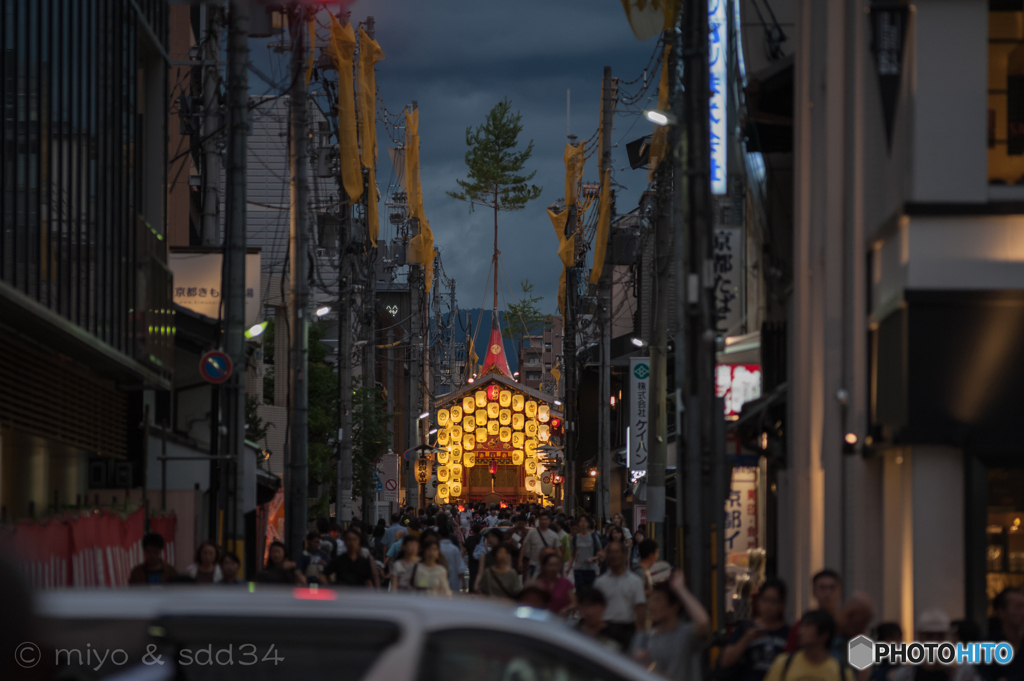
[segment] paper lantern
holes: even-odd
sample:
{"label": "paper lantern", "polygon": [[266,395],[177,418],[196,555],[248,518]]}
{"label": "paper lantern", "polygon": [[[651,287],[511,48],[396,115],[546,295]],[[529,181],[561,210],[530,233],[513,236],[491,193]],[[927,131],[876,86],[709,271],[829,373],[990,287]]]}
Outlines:
{"label": "paper lantern", "polygon": [[550,434],[549,426],[545,424],[538,427],[538,439],[542,442],[548,442]]}
{"label": "paper lantern", "polygon": [[478,427],[483,427],[488,419],[487,410],[485,409],[478,409],[475,413],[475,420]]}
{"label": "paper lantern", "polygon": [[512,407],[513,411],[521,412],[524,408],[525,400],[524,396],[520,394],[514,394],[512,397]]}
{"label": "paper lantern", "polygon": [[536,460],[527,458],[524,463],[524,469],[527,475],[533,476],[537,471],[537,464]]}
{"label": "paper lantern", "polygon": [[460,482],[451,482],[448,486],[450,496],[454,498],[461,497],[462,491],[462,486]]}
{"label": "paper lantern", "polygon": [[475,445],[475,437],[473,433],[465,433],[463,440],[463,447],[464,451],[468,451],[474,449]]}
{"label": "paper lantern", "polygon": [[472,413],[475,409],[475,401],[473,396],[465,396],[463,399],[462,405],[464,416]]}
{"label": "paper lantern", "polygon": [[514,430],[523,430],[525,423],[525,416],[521,413],[514,413],[512,416],[512,426]]}
{"label": "paper lantern", "polygon": [[463,415],[463,411],[462,407],[456,404],[450,408],[450,422],[455,423],[461,422]]}
{"label": "paper lantern", "polygon": [[498,416],[499,421],[502,426],[510,426],[512,419],[512,412],[508,409],[500,409]]}
{"label": "paper lantern", "polygon": [[536,421],[531,419],[525,423],[524,428],[525,433],[528,438],[532,438],[536,437],[538,429],[538,425]]}
{"label": "paper lantern", "polygon": [[463,455],[463,464],[466,469],[471,468],[475,466],[475,453],[471,451],[466,451]]}
{"label": "paper lantern", "polygon": [[475,417],[472,413],[468,413],[464,418],[462,422],[462,427],[465,432],[472,432],[476,427],[476,422]]}
{"label": "paper lantern", "polygon": [[487,427],[477,427],[475,434],[475,438],[477,443],[483,444],[487,442]]}
{"label": "paper lantern", "polygon": [[497,402],[490,402],[487,408],[487,412],[488,418],[493,419],[499,418],[500,408]]}
{"label": "paper lantern", "polygon": [[450,459],[450,452],[446,450],[441,451],[437,452],[437,463],[444,465],[448,463]]}
{"label": "paper lantern", "polygon": [[475,400],[475,406],[478,408],[485,408],[487,404],[487,395],[485,391],[479,390],[474,394]]}
{"label": "paper lantern", "polygon": [[492,383],[486,390],[488,401],[498,402],[500,389],[498,385]]}
{"label": "paper lantern", "polygon": [[531,492],[539,492],[539,486],[537,478],[529,475],[526,479],[526,489]]}
{"label": "paper lantern", "polygon": [[457,464],[461,462],[463,455],[463,449],[461,445],[454,445],[450,447],[451,453],[451,460]]}
{"label": "paper lantern", "polygon": [[520,450],[513,451],[512,460],[513,464],[518,466],[523,464],[525,459],[524,451]]}
{"label": "paper lantern", "polygon": [[535,418],[537,413],[537,408],[538,406],[536,401],[530,400],[525,403],[524,411],[527,417],[531,419]]}
{"label": "paper lantern", "polygon": [[445,483],[449,481],[450,472],[446,466],[440,466],[437,470],[437,478],[439,482]]}
{"label": "paper lantern", "polygon": [[537,414],[537,419],[542,423],[546,423],[549,419],[550,415],[549,410],[549,406],[545,404],[538,405]]}
{"label": "paper lantern", "polygon": [[438,485],[436,497],[441,499],[443,501],[447,501],[449,494],[449,489],[447,484]]}
{"label": "paper lantern", "polygon": [[538,445],[538,441],[535,439],[527,439],[524,445],[524,451],[526,452],[527,456],[534,457],[536,456],[536,449]]}
{"label": "paper lantern", "polygon": [[502,426],[499,431],[499,438],[501,442],[506,443],[511,442],[512,432],[510,428],[506,426]]}
{"label": "paper lantern", "polygon": [[490,436],[499,435],[500,430],[500,426],[497,420],[489,420],[487,423],[487,434]]}
{"label": "paper lantern", "polygon": [[450,480],[455,481],[461,481],[463,474],[463,469],[462,464],[454,463],[449,466],[450,472]]}
{"label": "paper lantern", "polygon": [[507,408],[511,405],[512,399],[512,395],[510,390],[504,390],[499,393],[499,403],[502,408]]}
{"label": "paper lantern", "polygon": [[515,430],[512,434],[511,440],[512,446],[516,449],[522,449],[524,445],[526,439],[524,433]]}
{"label": "paper lantern", "polygon": [[429,461],[425,459],[416,459],[415,474],[417,482],[421,484],[426,484],[430,478],[430,468]]}
{"label": "paper lantern", "polygon": [[451,428],[451,439],[453,444],[457,444],[461,442],[463,438],[464,431],[462,426],[455,426]]}
{"label": "paper lantern", "polygon": [[441,446],[447,446],[449,442],[450,432],[446,427],[445,429],[440,429],[437,434],[437,444]]}
{"label": "paper lantern", "polygon": [[449,410],[445,409],[440,409],[437,413],[437,422],[438,426],[444,427],[448,424],[449,420],[450,414]]}

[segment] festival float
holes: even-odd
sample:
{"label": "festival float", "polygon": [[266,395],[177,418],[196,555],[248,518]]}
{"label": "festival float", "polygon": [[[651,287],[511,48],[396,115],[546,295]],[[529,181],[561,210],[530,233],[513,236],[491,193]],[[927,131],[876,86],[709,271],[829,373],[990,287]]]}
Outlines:
{"label": "festival float", "polygon": [[493,314],[491,332],[481,372],[463,387],[437,399],[435,419],[437,430],[435,447],[438,485],[435,500],[440,503],[495,503],[504,506],[533,502],[551,505],[560,499],[562,478],[559,467],[564,428],[563,413],[555,408],[554,397],[514,381],[509,369],[497,315]]}

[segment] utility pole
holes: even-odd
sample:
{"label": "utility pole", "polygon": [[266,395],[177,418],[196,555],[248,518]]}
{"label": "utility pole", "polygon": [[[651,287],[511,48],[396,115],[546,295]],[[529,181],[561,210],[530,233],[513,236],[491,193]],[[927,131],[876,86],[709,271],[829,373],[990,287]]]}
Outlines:
{"label": "utility pole", "polygon": [[[422,368],[420,334],[420,322],[422,299],[420,292],[424,275],[422,266],[409,263],[408,284],[410,296],[410,359],[409,366],[410,386],[407,418],[410,437],[409,442],[410,446],[409,467],[407,479],[407,505],[416,508],[420,507],[419,489],[415,474],[415,460],[419,453],[415,450],[421,443],[421,434],[419,424],[419,417],[422,400],[420,388],[422,377]],[[411,236],[416,236],[418,232],[418,220],[412,219]]]}
{"label": "utility pole", "polygon": [[[206,41],[201,57],[203,61],[202,72],[203,120],[202,127],[203,193],[201,227],[201,237],[204,247],[219,244],[219,221],[220,199],[219,192],[221,163],[217,143],[220,126],[219,103],[220,75],[220,27],[222,19],[221,6],[210,3],[201,6],[205,21]],[[236,13],[238,3],[231,2],[231,14]],[[231,19],[234,26],[235,20]]]}
{"label": "utility pole", "polygon": [[240,459],[244,456],[245,424],[245,386],[246,372],[245,339],[246,271],[246,153],[248,97],[247,84],[249,14],[248,0],[232,0],[229,5],[228,56],[228,144],[224,260],[222,288],[224,307],[224,346],[233,363],[233,372],[226,382],[224,411],[227,434],[226,455],[233,458],[224,461],[227,474],[222,480],[230,494],[230,506],[225,509],[225,544],[231,546],[239,537],[238,471]]}
{"label": "utility pole", "polygon": [[[599,474],[598,478],[599,490],[598,517],[603,520],[609,520],[611,516],[611,413],[610,409],[611,389],[611,283],[610,248],[606,248],[602,272],[599,282],[598,313],[601,336],[600,347],[600,411]],[[606,169],[611,168],[611,141],[615,101],[614,97],[611,66],[606,66],[603,73],[602,90],[602,126],[601,135],[602,145],[599,162],[599,191],[603,193]],[[615,211],[610,211],[610,222]],[[609,229],[608,238],[610,243],[611,234]]]}
{"label": "utility pole", "polygon": [[301,4],[291,3],[289,27],[292,45],[290,103],[290,230],[289,253],[290,280],[289,303],[289,354],[289,447],[287,529],[286,538],[288,554],[295,561],[301,556],[308,522],[308,390],[307,377],[308,355],[308,205],[309,197],[308,118],[307,97],[304,73],[306,68],[305,9]]}
{"label": "utility pole", "polygon": [[[361,320],[365,343],[362,349],[362,387],[376,389],[376,365],[375,361],[376,347],[376,313],[375,284],[376,280],[374,263],[370,257],[364,255],[364,272],[360,311],[363,316]],[[363,192],[363,201],[367,206],[369,201],[377,201],[377,187],[368,185]],[[373,16],[368,16],[365,23],[365,29],[370,39],[375,39],[375,21]],[[370,232],[368,223],[369,211],[364,209],[363,235],[366,240]],[[363,491],[371,497],[374,514],[377,508],[377,491],[372,489]],[[375,253],[374,248],[377,244],[370,244],[362,251],[367,254]],[[365,509],[367,500],[364,496],[364,509],[362,516],[364,521],[369,521],[369,512]],[[363,174],[367,179],[369,174]],[[367,143],[364,139],[363,144]]]}
{"label": "utility pole", "polygon": [[[352,521],[351,503],[353,482],[352,443],[352,330],[351,291],[352,271],[349,251],[352,214],[351,207],[346,201],[340,208],[338,318],[339,330],[338,355],[337,359],[339,376],[338,389],[339,428],[335,515],[337,522],[342,523]],[[344,191],[340,178],[338,183],[343,196]]]}
{"label": "utility pole", "polygon": [[[575,445],[576,429],[576,307],[577,288],[576,277],[579,247],[574,255],[573,267],[566,269],[566,296],[563,323],[563,358],[565,382],[564,391],[565,440],[564,445],[565,477],[565,512],[574,516],[576,505],[575,493],[576,475]],[[577,231],[577,213],[575,203],[570,203],[567,195],[566,201],[568,213],[564,235],[567,239],[573,237]],[[572,145],[576,138],[569,134],[568,143]]]}

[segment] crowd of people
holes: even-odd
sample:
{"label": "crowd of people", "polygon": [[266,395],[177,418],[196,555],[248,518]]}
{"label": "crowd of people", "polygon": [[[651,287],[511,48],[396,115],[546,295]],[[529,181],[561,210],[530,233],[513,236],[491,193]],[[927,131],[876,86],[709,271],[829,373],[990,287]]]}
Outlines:
{"label": "crowd of people", "polygon": [[[431,506],[419,511],[408,507],[373,526],[354,520],[345,529],[322,518],[308,535],[302,556],[292,561],[280,541],[269,545],[265,565],[252,578],[258,582],[300,585],[346,586],[446,596],[460,592],[547,610],[603,645],[626,654],[668,679],[699,679],[700,652],[712,642],[709,617],[699,600],[688,591],[682,574],[660,559],[659,545],[639,531],[631,533],[618,514],[598,532],[593,519],[526,505],[511,509],[478,507]],[[944,611],[932,609],[921,613],[912,637],[905,637],[899,623],[883,622],[870,629],[875,610],[869,596],[857,591],[842,601],[843,585],[839,573],[826,568],[812,577],[811,592],[817,606],[791,625],[785,620],[787,587],[773,578],[760,585],[753,601],[753,619],[735,622],[727,637],[714,641],[721,647],[712,669],[718,681],[1024,681],[1024,658],[1015,657],[1011,666],[879,665],[860,672],[850,667],[847,657],[848,642],[865,633],[877,641],[970,642],[980,640],[979,628],[966,620],[952,622]],[[131,572],[131,584],[178,582],[239,584],[239,558],[207,541],[197,547],[194,563],[181,575],[161,560],[163,538],[150,534],[143,539],[144,561]],[[995,599],[987,640],[1006,640],[1018,648],[1024,641],[1024,592],[1008,588]]]}

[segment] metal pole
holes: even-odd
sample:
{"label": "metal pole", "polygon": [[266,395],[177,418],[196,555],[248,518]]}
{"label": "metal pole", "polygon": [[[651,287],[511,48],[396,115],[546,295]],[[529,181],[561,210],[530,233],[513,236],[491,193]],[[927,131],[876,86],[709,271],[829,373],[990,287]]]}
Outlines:
{"label": "metal pole", "polygon": [[[564,390],[564,410],[565,418],[564,441],[566,474],[565,491],[565,512],[570,515],[575,515],[576,503],[576,475],[575,448],[576,426],[576,326],[575,313],[576,295],[575,266],[566,269],[566,298],[563,323],[563,360],[565,377]],[[574,235],[576,230],[576,206],[570,206],[564,235],[568,238]]]}
{"label": "metal pole", "polygon": [[307,380],[308,348],[308,204],[309,200],[308,117],[306,85],[304,75],[306,56],[304,10],[302,5],[293,2],[290,8],[291,19],[289,23],[292,43],[290,106],[290,233],[289,255],[291,275],[289,309],[290,342],[289,403],[289,462],[287,524],[286,543],[289,555],[296,560],[301,556],[308,520],[308,403]]}
{"label": "metal pole", "polygon": [[219,102],[220,70],[218,63],[220,56],[220,27],[222,19],[222,11],[218,5],[210,3],[201,6],[205,15],[206,41],[202,56],[204,61],[202,86],[203,106],[202,138],[203,164],[203,191],[201,231],[203,245],[214,245],[220,242],[218,217],[220,209],[220,197],[221,167],[218,143],[220,123]]}
{"label": "metal pole", "polygon": [[[420,341],[422,296],[421,289],[424,275],[422,265],[409,264],[408,283],[411,309],[410,328],[410,374],[409,417],[409,447],[411,451],[421,444],[421,433],[418,418],[422,404],[422,398],[420,388],[422,377],[422,360],[421,356],[422,346]],[[422,496],[415,477],[415,457],[410,456],[410,466],[407,482],[407,505],[418,509],[422,503]],[[410,237],[415,236],[418,232],[418,220],[413,219],[411,223]]]}
{"label": "metal pole", "polygon": [[231,506],[225,508],[225,543],[237,541],[238,514],[237,483],[235,478],[245,445],[245,382],[246,364],[244,331],[245,323],[246,287],[246,153],[248,98],[247,84],[249,9],[247,0],[232,0],[229,5],[228,54],[228,148],[226,182],[225,248],[222,286],[224,341],[224,349],[233,362],[233,371],[225,384],[225,424],[227,428],[226,455],[235,459],[224,462],[226,487],[231,491]]}
{"label": "metal pole", "polygon": [[[611,519],[611,414],[610,410],[611,386],[611,269],[609,252],[607,248],[599,285],[598,309],[601,335],[600,350],[600,417],[599,430],[600,434],[599,451],[599,505],[598,516],[606,521]],[[611,141],[614,111],[614,96],[612,84],[611,66],[605,66],[602,84],[602,144],[599,166],[602,194],[606,169],[611,165]]]}

